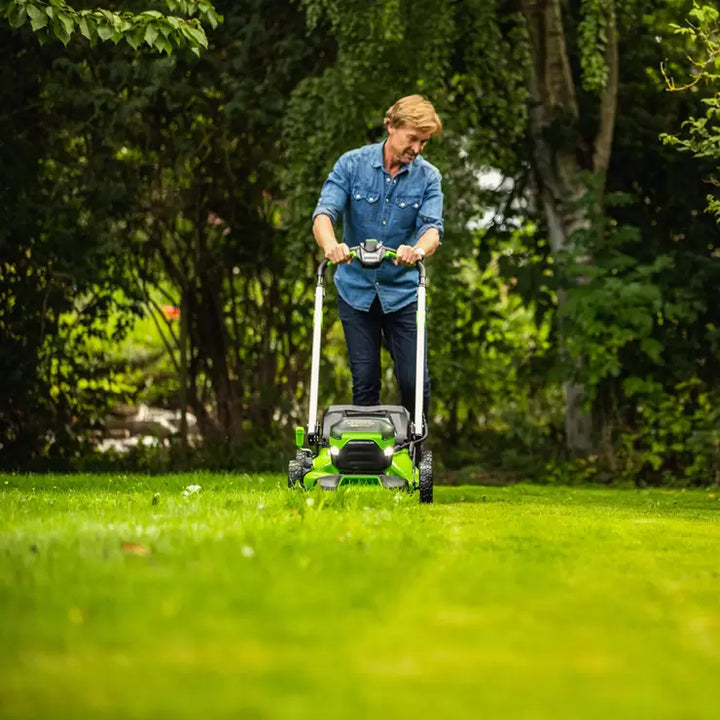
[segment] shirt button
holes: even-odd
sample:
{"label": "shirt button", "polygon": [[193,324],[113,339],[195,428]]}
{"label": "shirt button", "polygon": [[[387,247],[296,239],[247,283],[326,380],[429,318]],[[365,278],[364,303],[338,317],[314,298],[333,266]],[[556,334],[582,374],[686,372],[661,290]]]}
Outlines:
{"label": "shirt button", "polygon": [[388,183],[390,182],[390,178],[386,178],[386,182]]}
{"label": "shirt button", "polygon": [[387,220],[386,222],[386,220],[382,220],[382,224],[385,225],[386,225]]}
{"label": "shirt button", "polygon": [[406,202],[401,202],[400,205],[400,207],[404,208],[406,204],[404,203]]}
{"label": "shirt button", "polygon": [[389,202],[389,198],[387,198],[386,197],[385,202]]}
{"label": "shirt button", "polygon": [[419,204],[417,203],[415,203],[413,207],[417,209],[418,207],[419,209]]}
{"label": "shirt button", "polygon": [[361,195],[357,194],[356,194],[355,198],[358,200],[361,199]]}

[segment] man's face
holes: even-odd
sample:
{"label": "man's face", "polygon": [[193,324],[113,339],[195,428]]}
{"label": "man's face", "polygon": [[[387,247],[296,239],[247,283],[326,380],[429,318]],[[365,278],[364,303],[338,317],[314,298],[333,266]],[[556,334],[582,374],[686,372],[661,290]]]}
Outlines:
{"label": "man's face", "polygon": [[430,133],[410,126],[405,126],[397,128],[388,124],[388,142],[393,158],[404,164],[410,163],[420,154],[430,137]]}

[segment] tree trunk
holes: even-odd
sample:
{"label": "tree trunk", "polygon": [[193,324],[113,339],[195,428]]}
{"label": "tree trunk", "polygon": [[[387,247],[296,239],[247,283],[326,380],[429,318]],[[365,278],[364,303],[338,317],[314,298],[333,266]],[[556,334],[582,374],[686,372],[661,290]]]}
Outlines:
{"label": "tree trunk", "polygon": [[[616,110],[618,71],[617,37],[613,2],[607,2],[608,28],[605,58],[608,69],[608,78],[599,98],[600,125],[594,137],[586,138],[581,135],[578,94],[568,55],[560,0],[521,0],[520,7],[527,24],[532,64],[532,71],[528,81],[530,100],[529,123],[534,155],[534,172],[547,224],[552,251],[555,256],[570,251],[578,252],[577,261],[591,263],[590,254],[573,245],[573,237],[578,231],[587,230],[592,222],[589,205],[582,201],[587,189],[582,177],[588,172],[594,173],[603,185],[609,161]],[[594,448],[594,426],[592,413],[584,408],[585,390],[582,383],[568,382],[565,387],[566,404],[565,429],[567,447],[571,452],[587,454]],[[561,289],[558,294],[558,303],[563,304],[565,295]],[[581,375],[581,367],[578,362],[577,375]]]}

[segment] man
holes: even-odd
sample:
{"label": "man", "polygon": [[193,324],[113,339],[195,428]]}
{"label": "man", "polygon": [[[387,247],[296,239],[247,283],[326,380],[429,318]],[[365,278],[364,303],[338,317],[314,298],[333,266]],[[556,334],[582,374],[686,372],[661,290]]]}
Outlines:
{"label": "man", "polygon": [[[313,218],[313,235],[328,260],[338,266],[334,276],[338,294],[339,313],[343,324],[353,382],[353,405],[379,405],[381,380],[380,353],[383,335],[392,358],[403,405],[413,414],[415,401],[417,284],[419,275],[414,263],[433,255],[443,234],[441,173],[420,155],[430,137],[441,133],[442,124],[432,104],[422,96],[412,95],[399,100],[389,108],[384,120],[387,136],[383,142],[356,149],[342,155],[325,182]],[[368,239],[376,239],[397,252],[395,264],[386,261],[377,269],[366,269],[351,260],[349,249]],[[424,409],[429,405],[430,383],[426,363],[424,385]],[[339,243],[335,235],[334,225],[343,218],[343,239]]]}

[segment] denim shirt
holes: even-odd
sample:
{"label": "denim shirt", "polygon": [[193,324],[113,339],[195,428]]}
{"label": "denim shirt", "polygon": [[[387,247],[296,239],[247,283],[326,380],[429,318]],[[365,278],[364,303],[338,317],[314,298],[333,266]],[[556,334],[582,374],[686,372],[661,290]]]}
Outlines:
{"label": "denim shirt", "polygon": [[[387,248],[395,249],[403,244],[412,245],[430,228],[435,228],[443,236],[441,173],[419,155],[409,164],[404,165],[393,179],[384,166],[383,155],[384,143],[377,143],[347,152],[340,157],[324,184],[312,219],[321,214],[329,216],[334,225],[343,218],[343,241],[351,248],[368,239],[380,240]],[[335,270],[334,279],[339,293],[346,302],[358,310],[369,310],[377,295],[384,313],[396,311],[417,299],[418,272],[415,268],[398,265],[387,259],[378,269],[365,269],[356,261],[341,265]]]}

